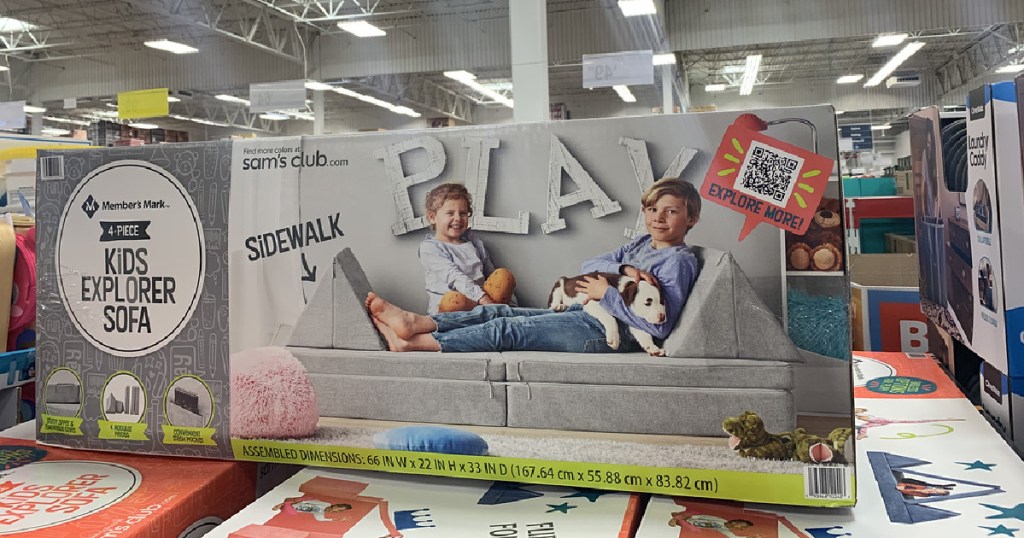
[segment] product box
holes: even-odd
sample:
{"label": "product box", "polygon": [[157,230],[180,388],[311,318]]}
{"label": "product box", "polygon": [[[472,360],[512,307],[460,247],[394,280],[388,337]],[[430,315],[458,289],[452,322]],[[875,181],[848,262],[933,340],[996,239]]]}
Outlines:
{"label": "product box", "polygon": [[1017,247],[1024,238],[1024,218],[1019,211],[1024,199],[1017,99],[1013,82],[986,85],[969,93],[966,119],[949,122],[940,119],[937,108],[929,108],[912,115],[910,123],[916,198],[916,220],[921,276],[922,310],[943,329],[998,369],[1012,376],[1024,375],[1024,344],[1020,337],[1024,324],[1024,289],[1012,279],[1003,279],[1024,263],[1024,256]]}
{"label": "product box", "polygon": [[979,373],[981,389],[980,393],[982,406],[994,424],[997,430],[1019,451],[1024,453],[1024,379],[1008,377],[990,364],[982,362],[979,369]]}
{"label": "product box", "polygon": [[[1024,465],[927,354],[859,353],[854,354],[856,392],[858,472],[858,503],[855,509],[843,508],[829,510],[781,507],[763,504],[717,501],[687,497],[651,496],[635,538],[676,538],[682,536],[726,536],[798,538],[913,536],[1009,536],[1018,531],[1020,500],[1024,494]],[[917,384],[888,383],[893,377],[916,378]],[[900,390],[878,391],[883,387],[905,387]]]}
{"label": "product box", "polygon": [[[833,109],[821,107],[593,120],[45,153],[39,179],[39,440],[63,446],[253,460],[621,490],[693,494],[797,504],[842,505],[854,502],[852,449],[844,444],[852,424],[849,350],[830,358],[803,351],[790,342],[785,325],[782,232],[805,233],[835,166],[836,133]],[[437,246],[469,238],[466,223],[473,233],[457,255],[494,271],[492,294],[514,281],[515,308],[492,306],[427,319],[426,282],[445,279],[456,254]],[[597,304],[560,313],[551,299],[574,297],[561,278],[579,274],[584,260],[609,273],[620,272],[626,244],[635,241],[635,252],[666,259],[647,266],[662,278],[660,288],[623,281],[601,301],[658,338],[647,343]],[[818,450],[807,463],[785,450],[764,454],[731,449],[726,431],[792,431],[813,417]],[[428,191],[455,180],[472,193],[472,218],[424,211]],[[694,196],[644,217],[639,195],[661,177],[679,177]],[[835,469],[845,480],[805,491],[805,471],[821,467]],[[687,250],[655,251],[644,218],[659,237],[685,238]],[[830,274],[840,290],[837,319],[848,320],[846,274]],[[439,241],[428,220],[442,224]]]}
{"label": "product box", "polygon": [[896,351],[920,353],[929,351],[928,328],[927,319],[921,311],[918,288],[918,263],[915,254],[856,254],[850,256],[851,278],[851,323],[854,349],[866,351]]}
{"label": "product box", "polygon": [[71,450],[37,445],[31,440],[2,437],[0,441],[0,456],[3,462],[3,481],[0,485],[0,534],[46,538],[119,536],[124,537],[162,536],[184,538],[199,537],[240,510],[256,498],[254,465],[249,463],[188,459],[169,460],[152,456]]}
{"label": "product box", "polygon": [[208,534],[208,538],[246,538],[343,536],[347,538],[452,537],[458,536],[631,538],[639,525],[641,497],[635,494],[528,484],[429,477],[413,477],[380,473],[306,468]]}

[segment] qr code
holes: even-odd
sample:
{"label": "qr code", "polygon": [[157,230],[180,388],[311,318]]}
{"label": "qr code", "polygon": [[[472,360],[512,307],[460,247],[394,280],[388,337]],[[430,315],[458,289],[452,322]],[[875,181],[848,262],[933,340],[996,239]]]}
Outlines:
{"label": "qr code", "polygon": [[785,205],[788,201],[803,165],[803,159],[786,151],[774,148],[758,141],[752,141],[751,146],[748,150],[735,185],[736,189],[777,205]]}
{"label": "qr code", "polygon": [[45,180],[64,179],[64,165],[63,156],[51,156],[49,157],[42,157],[39,159],[40,171],[40,179]]}

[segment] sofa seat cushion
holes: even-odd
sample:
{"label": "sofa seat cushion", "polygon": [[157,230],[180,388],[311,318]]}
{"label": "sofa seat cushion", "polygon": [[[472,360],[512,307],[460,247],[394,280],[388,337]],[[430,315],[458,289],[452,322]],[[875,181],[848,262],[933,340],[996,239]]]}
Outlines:
{"label": "sofa seat cushion", "polygon": [[414,352],[398,353],[382,351],[369,351],[289,347],[289,351],[304,365],[310,374],[333,374],[357,376],[397,377],[475,381],[503,381],[505,376],[504,366],[498,353],[458,353]]}
{"label": "sofa seat cushion", "polygon": [[554,383],[585,385],[615,385],[661,387],[719,388],[790,390],[793,386],[793,366],[788,363],[772,361],[736,359],[686,359],[666,357],[651,357],[645,353],[587,354],[535,352],[502,352],[501,357],[506,367],[506,378],[510,381]]}

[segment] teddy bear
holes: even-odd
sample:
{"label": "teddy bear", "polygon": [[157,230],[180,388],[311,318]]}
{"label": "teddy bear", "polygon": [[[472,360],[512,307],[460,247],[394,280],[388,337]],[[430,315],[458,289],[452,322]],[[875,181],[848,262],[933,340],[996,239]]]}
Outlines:
{"label": "teddy bear", "polygon": [[787,266],[789,270],[806,271],[837,271],[843,268],[843,253],[842,201],[832,198],[823,198],[813,217],[806,233],[801,236],[787,234]]}
{"label": "teddy bear", "polygon": [[852,433],[852,428],[836,428],[826,437],[809,434],[802,428],[798,428],[791,432],[772,434],[765,430],[762,419],[753,411],[746,411],[742,415],[726,418],[723,422],[723,430],[730,435],[729,447],[738,451],[741,456],[761,459],[794,460],[806,463],[848,463],[847,443]]}

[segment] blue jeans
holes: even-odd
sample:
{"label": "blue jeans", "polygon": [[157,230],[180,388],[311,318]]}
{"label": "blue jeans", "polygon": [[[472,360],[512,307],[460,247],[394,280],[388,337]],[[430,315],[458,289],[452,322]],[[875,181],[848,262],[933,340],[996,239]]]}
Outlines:
{"label": "blue jeans", "polygon": [[624,323],[618,322],[622,342],[616,351],[607,346],[604,328],[598,320],[583,311],[581,305],[572,305],[566,312],[556,313],[549,309],[517,308],[504,305],[481,305],[468,312],[454,312],[431,315],[437,326],[437,331],[431,334],[444,352],[545,351],[585,353],[605,353],[635,351],[641,349]]}

